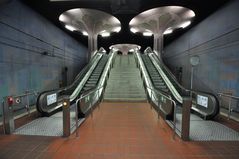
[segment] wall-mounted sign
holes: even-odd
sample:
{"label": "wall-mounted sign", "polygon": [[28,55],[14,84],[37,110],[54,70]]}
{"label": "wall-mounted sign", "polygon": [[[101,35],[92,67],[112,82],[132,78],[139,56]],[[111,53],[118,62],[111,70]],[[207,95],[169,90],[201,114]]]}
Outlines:
{"label": "wall-mounted sign", "polygon": [[47,105],[50,105],[57,102],[57,95],[55,92],[54,94],[48,95],[47,96]]}
{"label": "wall-mounted sign", "polygon": [[208,97],[203,96],[199,95],[197,95],[197,104],[199,105],[207,108],[208,106]]}

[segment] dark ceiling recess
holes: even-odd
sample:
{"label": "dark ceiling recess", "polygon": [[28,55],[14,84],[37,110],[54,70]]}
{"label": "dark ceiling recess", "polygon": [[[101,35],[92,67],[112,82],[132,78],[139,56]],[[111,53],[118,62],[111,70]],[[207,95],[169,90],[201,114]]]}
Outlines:
{"label": "dark ceiling recess", "polygon": [[195,12],[196,16],[192,22],[191,26],[185,29],[179,29],[175,31],[170,35],[165,36],[164,45],[168,44],[197,24],[221,7],[226,4],[229,0],[171,0],[40,0],[36,1],[30,0],[21,0],[26,4],[54,23],[57,26],[82,43],[87,46],[87,37],[68,31],[62,26],[58,20],[59,15],[63,12],[70,9],[75,8],[88,8],[101,10],[111,14],[117,17],[120,21],[122,25],[122,30],[118,33],[113,33],[111,37],[105,38],[99,37],[99,42],[98,46],[107,48],[113,44],[124,43],[134,43],[142,46],[142,49],[144,49],[148,46],[152,46],[153,41],[153,37],[143,37],[142,34],[134,34],[130,32],[128,24],[131,19],[138,14],[142,12],[156,7],[176,5],[186,7],[191,9]]}

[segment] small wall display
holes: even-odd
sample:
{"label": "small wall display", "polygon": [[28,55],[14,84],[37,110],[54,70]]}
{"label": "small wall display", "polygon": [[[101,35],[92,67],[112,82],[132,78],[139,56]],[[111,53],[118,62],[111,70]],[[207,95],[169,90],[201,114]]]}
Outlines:
{"label": "small wall display", "polygon": [[197,104],[206,108],[208,107],[208,97],[200,95],[197,95]]}
{"label": "small wall display", "polygon": [[50,105],[57,102],[57,94],[55,93],[53,94],[47,95],[47,105]]}

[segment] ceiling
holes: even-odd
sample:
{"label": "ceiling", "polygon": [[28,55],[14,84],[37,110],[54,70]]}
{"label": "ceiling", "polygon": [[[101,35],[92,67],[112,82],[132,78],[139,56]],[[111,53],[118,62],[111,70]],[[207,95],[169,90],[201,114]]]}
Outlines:
{"label": "ceiling", "polygon": [[149,9],[157,7],[172,5],[182,6],[191,9],[195,12],[196,16],[191,24],[188,28],[184,29],[179,29],[173,32],[172,34],[165,36],[164,45],[167,45],[181,35],[200,22],[221,7],[230,0],[165,0],[50,0],[40,0],[36,1],[30,0],[21,0],[26,4],[38,12],[49,20],[58,27],[82,43],[87,46],[87,37],[67,31],[60,23],[58,20],[59,15],[65,11],[74,8],[86,8],[97,9],[109,13],[113,15],[119,19],[122,25],[122,30],[118,33],[113,33],[112,36],[103,39],[103,38],[99,36],[98,46],[101,47],[102,46],[108,49],[108,47],[114,44],[123,43],[134,43],[142,46],[142,49],[144,49],[148,46],[152,46],[153,42],[153,37],[143,37],[141,33],[135,34],[131,33],[128,25],[131,19],[138,14]]}

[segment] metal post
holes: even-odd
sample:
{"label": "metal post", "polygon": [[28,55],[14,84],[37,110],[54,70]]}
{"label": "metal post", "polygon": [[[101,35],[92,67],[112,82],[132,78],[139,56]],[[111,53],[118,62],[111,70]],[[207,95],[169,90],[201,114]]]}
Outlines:
{"label": "metal post", "polygon": [[63,137],[69,137],[70,135],[71,130],[70,129],[70,102],[69,98],[65,98],[67,99],[63,99]]}
{"label": "metal post", "polygon": [[[150,97],[151,101],[153,101],[152,98],[152,90],[150,88]],[[152,108],[152,103],[151,105],[151,110]]]}
{"label": "metal post", "polygon": [[10,106],[7,102],[3,104],[3,118],[4,124],[5,134],[11,134],[13,133],[15,129],[14,116],[13,112],[13,108],[14,107]]}
{"label": "metal post", "polygon": [[5,113],[4,106],[4,99],[2,102],[2,110],[3,116],[2,114],[3,124],[3,131],[5,135],[6,133],[5,128],[5,124],[4,111]]}
{"label": "metal post", "polygon": [[29,96],[28,91],[26,91],[27,104],[26,107],[28,114],[29,117],[30,113],[30,106],[29,98],[28,94]]}
{"label": "metal post", "polygon": [[159,121],[160,117],[159,113],[161,105],[160,100],[158,100],[158,112],[157,110],[158,115],[158,119]]}
{"label": "metal post", "polygon": [[97,97],[99,105],[98,103],[98,109],[100,109],[100,101],[101,103],[100,99],[99,90],[97,92]]}
{"label": "metal post", "polygon": [[[194,71],[194,67],[192,65],[191,70],[191,78],[190,82],[191,80],[190,84],[190,88],[192,91],[193,87],[193,81]],[[192,99],[192,92],[190,92],[190,96]]]}
{"label": "metal post", "polygon": [[90,113],[92,119],[93,117],[93,112],[92,105],[92,101],[90,99]]}
{"label": "metal post", "polygon": [[192,104],[192,99],[190,98],[183,98],[182,113],[182,122],[181,137],[184,141],[189,141],[190,129],[190,112]]}
{"label": "metal post", "polygon": [[230,120],[231,112],[231,104],[232,98],[228,97],[230,98],[229,102],[228,111],[228,120]]}
{"label": "metal post", "polygon": [[160,106],[158,109],[158,120],[160,120]]}
{"label": "metal post", "polygon": [[175,102],[173,102],[174,108],[173,121],[173,140],[175,140],[176,132],[176,126],[177,120],[176,116],[177,110],[177,106]]}
{"label": "metal post", "polygon": [[78,137],[79,136],[78,131],[78,104],[80,100],[78,100],[76,101],[75,112],[75,118],[76,132],[76,137]]}

